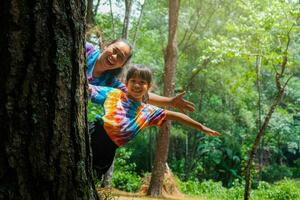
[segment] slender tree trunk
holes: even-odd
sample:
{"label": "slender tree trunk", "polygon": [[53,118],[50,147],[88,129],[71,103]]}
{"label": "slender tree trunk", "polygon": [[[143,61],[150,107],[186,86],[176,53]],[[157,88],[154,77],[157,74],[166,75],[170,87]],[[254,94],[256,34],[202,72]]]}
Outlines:
{"label": "slender tree trunk", "polygon": [[94,20],[93,5],[93,0],[87,0],[87,11],[86,18],[86,22],[88,25],[92,25],[94,24]]}
{"label": "slender tree trunk", "polygon": [[115,25],[113,13],[112,7],[112,3],[111,0],[109,0],[110,7],[110,11],[112,22],[112,36],[114,40],[116,36],[115,33]]}
{"label": "slender tree trunk", "polygon": [[132,4],[132,0],[125,0],[125,15],[123,25],[122,37],[126,39],[128,39],[129,25],[130,16],[131,12]]}
{"label": "slender tree trunk", "polygon": [[97,2],[94,8],[93,14],[93,18],[95,22],[95,18],[97,14],[100,3],[100,0],[97,0]]}
{"label": "slender tree trunk", "polygon": [[39,0],[34,1],[13,0],[9,1],[0,1],[0,24],[1,28],[0,35],[0,60],[1,64],[0,87],[0,131],[0,199],[68,199],[72,200],[79,199],[85,199],[89,200],[98,198],[94,185],[91,170],[91,161],[87,125],[87,113],[86,106],[87,100],[84,44],[85,18],[84,20],[85,6],[84,1],[55,1],[47,2]]}
{"label": "slender tree trunk", "polygon": [[141,5],[141,9],[140,14],[138,20],[138,21],[135,32],[133,37],[133,41],[132,44],[134,48],[135,46],[135,45],[137,38],[140,27],[141,22],[143,14],[144,7],[145,3],[144,3],[142,4]]}
{"label": "slender tree trunk", "polygon": [[114,168],[115,158],[114,158],[113,162],[109,169],[108,170],[104,175],[101,187],[111,188],[112,186],[112,178],[114,170]]}
{"label": "slender tree trunk", "polygon": [[[175,76],[177,60],[177,44],[176,40],[178,19],[180,2],[179,0],[169,0],[169,31],[168,44],[165,57],[165,65],[164,88],[164,96],[172,96],[174,92],[175,84]],[[150,184],[148,192],[148,195],[155,196],[162,196],[162,189],[166,164],[168,155],[169,142],[169,138],[171,123],[167,121],[160,130],[160,133],[158,137],[155,157],[154,166],[152,173]]]}
{"label": "slender tree trunk", "polygon": [[277,89],[277,93],[275,98],[269,110],[257,135],[254,143],[249,154],[249,157],[245,171],[245,181],[246,181],[245,185],[244,200],[249,200],[250,198],[251,182],[251,171],[252,167],[257,151],[258,145],[259,147],[260,142],[264,135],[267,127],[274,111],[278,104],[279,104],[284,93],[285,88],[292,77],[291,75],[287,80],[286,80],[284,84],[281,83],[283,76],[284,78],[286,66],[288,59],[288,50],[290,43],[290,33],[294,25],[290,28],[290,29],[287,34],[287,41],[286,48],[283,53],[283,58],[282,62],[280,66],[280,71],[276,72],[275,79]]}
{"label": "slender tree trunk", "polygon": [[[257,86],[258,100],[257,104],[258,110],[258,117],[257,122],[258,132],[261,125],[261,117],[262,113],[261,106],[261,71],[261,56],[257,55],[256,60],[256,76]],[[262,174],[263,156],[263,137],[259,148],[259,159],[258,157],[259,163],[259,179],[261,179]]]}
{"label": "slender tree trunk", "polygon": [[262,137],[264,136],[265,130],[267,128],[269,121],[270,120],[275,109],[279,103],[284,93],[284,90],[280,90],[277,95],[264,121],[264,122],[257,135],[254,143],[250,152],[249,158],[247,162],[245,180],[246,180],[245,189],[244,199],[247,200],[249,200],[250,196],[251,172],[251,170],[256,153]]}

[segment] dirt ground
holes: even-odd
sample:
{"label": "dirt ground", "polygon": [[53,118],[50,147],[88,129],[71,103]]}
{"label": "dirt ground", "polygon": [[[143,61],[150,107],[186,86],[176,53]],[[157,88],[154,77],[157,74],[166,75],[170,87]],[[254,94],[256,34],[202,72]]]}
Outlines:
{"label": "dirt ground", "polygon": [[179,190],[177,185],[176,180],[169,167],[167,165],[166,167],[166,171],[164,175],[164,180],[162,190],[162,198],[152,198],[148,196],[146,196],[150,182],[151,177],[150,175],[146,177],[143,178],[143,183],[139,191],[135,193],[131,193],[118,190],[114,188],[111,189],[107,188],[98,188],[97,190],[99,195],[101,199],[106,200],[163,200],[161,199],[168,200],[205,200],[205,199],[198,197],[193,197],[182,194]]}
{"label": "dirt ground", "polygon": [[139,191],[135,193],[133,193],[117,190],[119,189],[111,188],[99,188],[97,189],[98,193],[103,200],[197,200],[205,200],[205,199],[198,197],[193,197],[182,194],[178,189],[176,182],[171,174],[169,174],[169,175],[165,177],[164,184],[163,183],[162,193],[163,197],[159,198],[152,198],[148,196],[146,196],[147,193],[150,180],[150,177],[145,177],[142,185]]}
{"label": "dirt ground", "polygon": [[180,194],[181,195],[171,195],[173,196],[168,195],[164,195],[164,197],[160,198],[152,198],[144,194],[138,193],[130,193],[118,190],[113,188],[114,189],[97,189],[102,199],[107,200],[205,200],[198,197],[193,197]]}

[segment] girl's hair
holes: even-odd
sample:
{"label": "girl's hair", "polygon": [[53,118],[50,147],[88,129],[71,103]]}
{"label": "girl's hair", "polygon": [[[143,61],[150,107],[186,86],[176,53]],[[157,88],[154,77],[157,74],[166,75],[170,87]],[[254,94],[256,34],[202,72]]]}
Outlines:
{"label": "girl's hair", "polygon": [[[139,64],[133,64],[135,65],[131,65],[127,72],[126,78],[126,82],[128,82],[130,78],[137,76],[138,77],[146,81],[150,85],[152,82],[152,71],[147,67],[143,65]],[[149,94],[147,91],[146,93],[143,97],[142,101],[145,103],[147,103],[149,99]]]}
{"label": "girl's hair", "polygon": [[152,82],[152,74],[151,70],[147,67],[143,65],[137,64],[133,65],[131,65],[127,72],[126,81],[127,83],[131,77],[136,77],[136,76],[146,81],[150,85]]}
{"label": "girl's hair", "polygon": [[[133,53],[133,49],[132,45],[128,42],[128,40],[121,38],[117,39],[116,39],[107,44],[106,46],[108,46],[115,43],[119,42],[123,42],[129,46],[130,50],[129,54],[126,61],[124,62],[123,66],[126,65],[129,61],[131,58]],[[122,68],[118,68],[106,71],[105,73],[108,73],[112,75],[112,80],[114,76],[115,77],[118,77],[123,71],[123,67]]]}

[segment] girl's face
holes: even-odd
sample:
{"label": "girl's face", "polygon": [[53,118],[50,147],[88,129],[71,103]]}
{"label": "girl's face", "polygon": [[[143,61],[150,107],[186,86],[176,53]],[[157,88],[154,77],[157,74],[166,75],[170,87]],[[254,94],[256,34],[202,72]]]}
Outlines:
{"label": "girl's face", "polygon": [[105,47],[99,59],[100,65],[102,70],[107,71],[105,70],[110,70],[123,67],[128,58],[130,54],[131,49],[130,48],[125,42],[121,41],[118,41],[114,43],[109,45],[110,46]]}
{"label": "girl's face", "polygon": [[150,88],[151,85],[145,80],[137,76],[133,76],[128,80],[126,84],[128,91],[128,95],[134,99],[135,100],[141,102],[143,98],[143,96],[147,93]]}

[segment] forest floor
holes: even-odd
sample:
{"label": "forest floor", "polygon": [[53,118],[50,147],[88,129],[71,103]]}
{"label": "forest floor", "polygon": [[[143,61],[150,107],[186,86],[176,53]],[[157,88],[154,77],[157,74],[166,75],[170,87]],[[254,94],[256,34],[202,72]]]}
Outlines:
{"label": "forest floor", "polygon": [[112,189],[97,189],[97,190],[99,194],[102,198],[100,199],[109,200],[206,200],[199,197],[194,197],[181,194],[174,195],[163,195],[163,197],[157,198],[153,198],[139,192],[137,193],[133,193],[125,192],[114,188]]}
{"label": "forest floor", "polygon": [[116,188],[97,188],[98,193],[101,198],[101,199],[108,200],[205,200],[204,198],[188,196],[180,192],[174,176],[168,167],[167,168],[167,169],[164,176],[164,181],[162,189],[162,196],[164,197],[158,198],[152,198],[148,196],[146,196],[148,189],[151,177],[150,176],[144,177],[142,186],[141,187],[138,192],[134,193],[127,192],[115,189]]}

